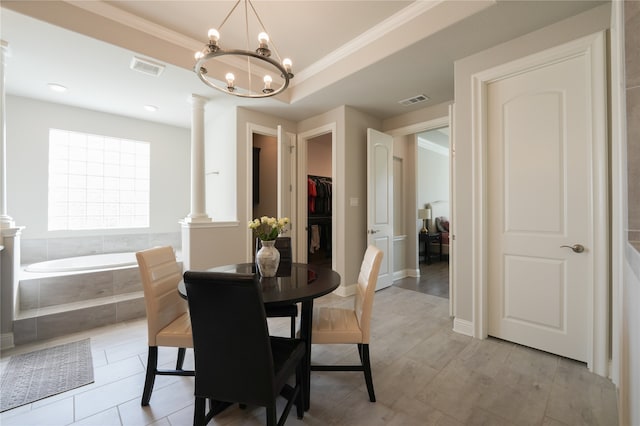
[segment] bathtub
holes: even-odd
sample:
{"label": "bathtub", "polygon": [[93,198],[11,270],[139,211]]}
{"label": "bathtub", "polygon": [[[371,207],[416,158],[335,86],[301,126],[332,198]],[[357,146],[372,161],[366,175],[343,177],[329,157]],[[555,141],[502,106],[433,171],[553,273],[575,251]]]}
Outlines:
{"label": "bathtub", "polygon": [[126,252],[124,253],[111,253],[65,258],[46,261],[31,264],[25,267],[25,272],[40,273],[77,272],[95,270],[104,270],[127,267],[137,266],[137,261],[134,252]]}

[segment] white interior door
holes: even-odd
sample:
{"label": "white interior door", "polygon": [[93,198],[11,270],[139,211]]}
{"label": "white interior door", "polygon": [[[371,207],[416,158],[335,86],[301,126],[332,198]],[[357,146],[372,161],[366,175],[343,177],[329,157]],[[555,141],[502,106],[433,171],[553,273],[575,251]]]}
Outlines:
{"label": "white interior door", "polygon": [[591,160],[593,148],[589,70],[586,56],[575,56],[530,67],[525,71],[487,84],[487,173],[488,195],[487,217],[488,273],[488,334],[578,360],[587,361],[589,352],[590,296],[593,291],[593,259],[592,194],[593,173]]}
{"label": "white interior door", "polygon": [[377,283],[376,290],[390,286],[393,282],[393,138],[389,135],[377,131],[373,129],[367,129],[367,177],[368,181],[367,196],[367,218],[368,226],[367,230],[368,238],[368,243],[376,246],[383,251],[384,255]]}
{"label": "white interior door", "polygon": [[278,183],[277,202],[277,217],[288,217],[291,221],[292,225],[287,234],[291,237],[293,259],[297,261],[296,240],[296,227],[293,225],[297,222],[295,204],[296,185],[295,166],[296,162],[295,153],[296,135],[291,133],[284,133],[281,125],[277,125],[277,130],[278,162],[277,179]]}

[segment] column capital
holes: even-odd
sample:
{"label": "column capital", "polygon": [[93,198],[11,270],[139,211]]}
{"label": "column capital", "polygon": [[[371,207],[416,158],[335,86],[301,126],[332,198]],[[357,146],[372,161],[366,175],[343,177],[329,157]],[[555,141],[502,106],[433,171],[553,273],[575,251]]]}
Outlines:
{"label": "column capital", "polygon": [[195,94],[191,94],[190,103],[195,106],[204,106],[209,99],[209,98],[199,95]]}

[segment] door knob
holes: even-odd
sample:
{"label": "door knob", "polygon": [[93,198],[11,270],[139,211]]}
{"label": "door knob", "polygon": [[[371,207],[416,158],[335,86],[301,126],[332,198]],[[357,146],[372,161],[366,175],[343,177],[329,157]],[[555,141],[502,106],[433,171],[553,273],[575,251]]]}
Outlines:
{"label": "door knob", "polygon": [[576,244],[572,246],[568,245],[562,245],[559,247],[564,248],[568,248],[572,249],[572,251],[576,253],[580,253],[584,252],[585,249],[583,245],[579,244]]}
{"label": "door knob", "polygon": [[374,234],[380,231],[378,230],[370,230],[369,232],[370,234]]}

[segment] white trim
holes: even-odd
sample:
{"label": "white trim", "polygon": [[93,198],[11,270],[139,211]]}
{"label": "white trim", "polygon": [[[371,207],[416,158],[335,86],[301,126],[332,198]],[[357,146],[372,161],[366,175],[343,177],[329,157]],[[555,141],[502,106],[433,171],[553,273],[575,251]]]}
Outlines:
{"label": "white trim", "polygon": [[449,149],[428,140],[422,138],[422,137],[418,136],[417,139],[418,143],[418,147],[435,153],[449,158]]}
{"label": "white trim", "polygon": [[[299,172],[298,181],[298,200],[307,200],[307,177],[308,173],[307,152],[308,140],[329,133],[332,135],[332,170],[334,174],[337,172],[336,159],[336,138],[337,124],[332,122],[305,132],[298,134],[298,162],[297,167]],[[308,222],[308,205],[306,201],[298,203],[298,228],[299,236],[305,235],[305,245],[299,246],[299,259],[306,262],[308,242],[306,239]],[[336,208],[332,213],[332,239],[334,247],[332,249],[332,269],[336,270],[335,265],[336,233]],[[338,185],[332,186],[332,205],[336,207],[336,191],[338,191]]]}
{"label": "white trim", "polygon": [[344,285],[341,284],[333,293],[339,296],[344,297],[348,297],[354,295],[356,292],[356,284]]}
{"label": "white trim", "polygon": [[[248,220],[252,219],[253,209],[253,157],[252,153],[253,145],[253,133],[277,138],[277,129],[264,126],[249,122],[246,122],[246,168],[247,172],[246,191],[246,205],[245,218]],[[249,243],[246,247],[246,259],[253,259],[253,244]],[[251,242],[253,239],[252,230],[246,226],[245,235],[246,235],[245,240]]]}
{"label": "white trim", "polygon": [[572,57],[585,56],[590,64],[592,118],[593,150],[593,180],[591,184],[593,191],[593,255],[594,260],[593,283],[589,296],[588,314],[590,319],[587,363],[590,370],[604,376],[607,368],[608,328],[608,261],[609,257],[608,226],[594,226],[608,223],[606,129],[602,123],[606,123],[606,103],[604,33],[600,32],[472,75],[472,144],[473,148],[472,173],[474,182],[472,198],[473,223],[472,227],[473,243],[472,257],[473,319],[473,336],[482,339],[488,336],[487,264],[488,260],[486,211],[488,190],[486,180],[487,150],[486,119],[486,86],[490,83],[520,73],[565,60]]}
{"label": "white trim", "polygon": [[183,219],[178,221],[182,228],[220,228],[235,227],[239,226],[239,221],[217,222],[210,221],[204,222],[190,222]]}
{"label": "white trim", "polygon": [[456,282],[457,276],[455,268],[450,265],[457,265],[457,245],[455,242],[456,238],[457,218],[455,206],[456,183],[455,146],[454,132],[455,108],[455,104],[449,105],[449,148],[450,152],[449,161],[449,204],[449,211],[451,216],[450,227],[449,255],[450,259],[449,274],[449,314],[451,318],[457,315],[455,302],[457,298],[456,288],[458,287]]}
{"label": "white trim", "polygon": [[63,0],[74,6],[119,23],[175,45],[185,47],[195,51],[201,50],[206,41],[199,41],[140,17],[113,6],[103,1],[83,1]]}
{"label": "white trim", "polygon": [[420,133],[425,131],[449,126],[449,116],[444,116],[435,119],[406,126],[386,131],[384,132],[394,137],[398,136],[402,136]]}
{"label": "white trim", "polygon": [[453,330],[454,332],[468,336],[474,337],[473,331],[474,327],[472,322],[464,320],[458,318],[454,318],[453,325]]}
{"label": "white trim", "polygon": [[444,0],[436,1],[416,1],[358,36],[296,74],[296,84],[299,84],[309,78],[329,68],[341,60],[350,56],[367,46],[377,42],[381,39],[385,37],[391,32],[406,25],[407,23],[443,2]]}
{"label": "white trim", "polygon": [[[611,270],[612,278],[612,325],[612,346],[611,379],[619,388],[619,401],[627,401],[627,388],[622,382],[622,377],[629,377],[629,373],[626,369],[622,358],[623,338],[622,334],[623,314],[623,290],[625,250],[627,237],[626,232],[626,212],[628,204],[627,195],[628,191],[627,186],[626,117],[625,64],[624,1],[612,1],[612,9],[610,37],[611,41],[611,94],[612,116],[611,167],[611,196],[612,260]],[[625,424],[627,407],[620,406],[620,424]]]}

